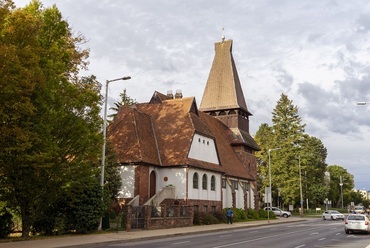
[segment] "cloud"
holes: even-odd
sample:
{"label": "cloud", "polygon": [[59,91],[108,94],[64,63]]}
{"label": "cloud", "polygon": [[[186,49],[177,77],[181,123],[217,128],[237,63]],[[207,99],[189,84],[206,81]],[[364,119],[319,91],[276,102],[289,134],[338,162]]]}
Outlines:
{"label": "cloud", "polygon": [[[195,96],[198,104],[200,103],[214,55],[214,43],[221,40],[222,28],[227,39],[233,39],[233,54],[249,111],[254,115],[250,119],[251,134],[254,134],[262,123],[271,123],[271,113],[280,97],[281,93],[285,93],[299,109],[299,114],[307,125],[306,130],[309,134],[321,139],[328,150],[328,163],[341,165],[354,175],[356,186],[370,188],[370,182],[365,183],[366,168],[370,159],[369,149],[370,129],[369,106],[357,106],[356,101],[370,101],[369,79],[370,71],[370,15],[370,4],[365,0],[352,1],[322,0],[303,1],[285,0],[280,1],[194,0],[183,1],[177,0],[138,0],[132,1],[94,0],[43,0],[44,6],[56,4],[75,32],[81,32],[89,41],[82,46],[91,49],[90,68],[85,74],[94,74],[102,82],[108,79],[129,75],[133,78],[125,82],[111,84],[109,90],[109,105],[118,100],[120,92],[125,88],[130,96],[140,102],[148,102],[155,90],[163,92],[181,90],[184,96]],[[15,0],[16,6],[23,6],[29,1]]]}

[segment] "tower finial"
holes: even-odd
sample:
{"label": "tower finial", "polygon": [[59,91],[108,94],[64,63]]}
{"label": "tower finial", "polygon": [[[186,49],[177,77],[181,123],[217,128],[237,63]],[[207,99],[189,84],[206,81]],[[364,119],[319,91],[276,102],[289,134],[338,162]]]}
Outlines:
{"label": "tower finial", "polygon": [[225,38],[224,32],[224,28],[222,28],[222,42],[224,42]]}

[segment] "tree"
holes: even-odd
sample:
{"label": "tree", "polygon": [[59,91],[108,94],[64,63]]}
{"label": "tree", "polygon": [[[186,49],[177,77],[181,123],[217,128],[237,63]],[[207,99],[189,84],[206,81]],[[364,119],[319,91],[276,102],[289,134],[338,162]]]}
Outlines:
{"label": "tree", "polygon": [[115,117],[121,106],[129,106],[137,103],[135,99],[133,99],[127,95],[126,90],[125,88],[121,94],[120,92],[121,101],[116,102],[114,103],[115,107],[111,107],[110,110],[113,110],[116,111],[112,114],[107,117],[113,118]]}
{"label": "tree", "polygon": [[[302,171],[302,186],[305,186],[305,190],[306,198],[317,199],[322,197],[324,183],[324,174],[326,166],[325,162],[327,154],[326,149],[320,140],[305,134],[305,126],[298,114],[298,107],[293,105],[293,103],[286,95],[282,94],[272,114],[272,125],[271,127],[266,124],[261,125],[255,136],[257,142],[262,150],[256,153],[259,163],[258,171],[259,177],[260,193],[263,194],[265,187],[269,186],[269,161],[271,165],[271,174],[272,192],[275,202],[282,200],[283,204],[293,204],[300,201],[300,181],[299,172]],[[310,190],[309,180],[315,180],[318,184]],[[279,194],[282,199],[277,199]],[[269,160],[269,149],[271,149]]]}
{"label": "tree", "polygon": [[[93,75],[79,79],[77,76],[80,69],[85,69],[87,64],[88,50],[82,50],[77,46],[85,41],[82,36],[73,36],[71,30],[56,6],[44,9],[39,1],[35,0],[23,9],[14,9],[11,0],[0,0],[0,40],[0,140],[2,148],[0,154],[0,200],[4,200],[11,209],[19,211],[22,221],[22,236],[27,237],[33,223],[57,201],[62,191],[67,191],[73,181],[78,183],[87,177],[95,178],[99,162],[102,137],[100,130],[102,121],[99,115],[101,102],[100,90],[101,86]],[[94,184],[99,185],[97,178]]]}
{"label": "tree", "polygon": [[[328,195],[330,196],[330,200],[332,201],[332,205],[337,207],[341,207],[341,188],[339,184],[341,181],[340,177],[341,178],[342,178],[343,187],[342,185],[343,199],[344,195],[348,195],[346,197],[349,201],[351,198],[351,193],[350,193],[354,187],[354,182],[353,175],[347,172],[347,170],[341,166],[337,165],[331,165],[327,167],[327,171],[329,174],[329,179],[330,177],[329,183],[330,187]],[[343,205],[345,206],[345,204],[343,201]],[[350,202],[346,202],[347,205]]]}

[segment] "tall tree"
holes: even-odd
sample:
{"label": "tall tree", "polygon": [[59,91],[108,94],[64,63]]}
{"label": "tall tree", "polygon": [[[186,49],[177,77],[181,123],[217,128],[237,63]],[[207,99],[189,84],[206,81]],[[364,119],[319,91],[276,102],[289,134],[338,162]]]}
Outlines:
{"label": "tall tree", "polygon": [[[0,149],[0,200],[6,201],[13,210],[19,210],[22,220],[22,236],[26,238],[36,217],[57,200],[58,193],[69,187],[71,182],[78,182],[82,179],[90,178],[98,185],[98,180],[94,179],[98,162],[100,156],[101,132],[101,119],[99,115],[101,102],[100,85],[93,76],[80,79],[76,76],[80,69],[85,69],[88,52],[77,47],[85,40],[82,36],[73,36],[68,24],[55,6],[45,9],[39,1],[34,0],[23,9],[14,9],[11,0],[0,0],[0,39],[0,140],[2,149]],[[81,188],[89,184],[81,183]]]}
{"label": "tall tree", "polygon": [[[263,195],[265,187],[269,186],[270,177],[269,173],[271,170],[271,180],[273,197],[275,200],[275,205],[279,200],[284,204],[300,202],[300,185],[305,186],[306,198],[316,199],[317,197],[321,198],[324,174],[326,166],[325,162],[326,156],[326,149],[319,139],[305,134],[305,126],[298,114],[298,107],[293,105],[293,103],[286,95],[282,94],[275,108],[272,113],[272,125],[271,127],[266,124],[261,125],[255,136],[256,141],[261,146],[261,151],[256,154],[258,158],[259,164],[258,170],[260,183],[260,191]],[[321,186],[310,191],[307,182],[310,180],[316,180]],[[300,171],[302,176],[300,181]],[[278,198],[279,194],[281,198]]]}
{"label": "tall tree", "polygon": [[[337,165],[330,165],[327,167],[327,171],[329,174],[329,182],[330,188],[328,194],[328,199],[332,201],[332,205],[336,207],[341,207],[341,201],[342,195],[341,195],[343,192],[343,199],[345,194],[346,196],[347,199],[351,199],[350,195],[351,195],[352,190],[354,187],[354,182],[353,175],[347,172],[347,170],[341,166]],[[343,206],[347,206],[345,205],[350,203],[348,202],[343,202]],[[342,188],[342,193],[341,191],[340,182],[342,182],[343,183]]]}
{"label": "tall tree", "polygon": [[126,89],[125,88],[121,94],[120,92],[120,96],[121,100],[114,103],[115,107],[111,107],[110,110],[114,110],[115,112],[113,114],[109,115],[110,118],[114,118],[119,110],[120,107],[123,106],[132,105],[137,103],[136,100],[137,99],[132,99],[131,97],[127,95]]}
{"label": "tall tree", "polygon": [[302,121],[298,114],[298,107],[293,105],[293,101],[288,99],[287,95],[282,94],[275,108],[272,113],[272,123],[273,137],[272,148],[280,147],[282,149],[275,152],[275,157],[273,165],[271,168],[272,173],[273,189],[278,190],[283,198],[285,204],[297,202],[299,194],[299,152],[304,138],[305,124],[302,124]]}

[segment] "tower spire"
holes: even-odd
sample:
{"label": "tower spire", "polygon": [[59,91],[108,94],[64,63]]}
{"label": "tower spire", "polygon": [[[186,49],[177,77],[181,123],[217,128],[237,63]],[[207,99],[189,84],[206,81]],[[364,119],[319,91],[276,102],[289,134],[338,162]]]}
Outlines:
{"label": "tower spire", "polygon": [[224,32],[224,28],[222,28],[222,42],[224,42],[225,38]]}

